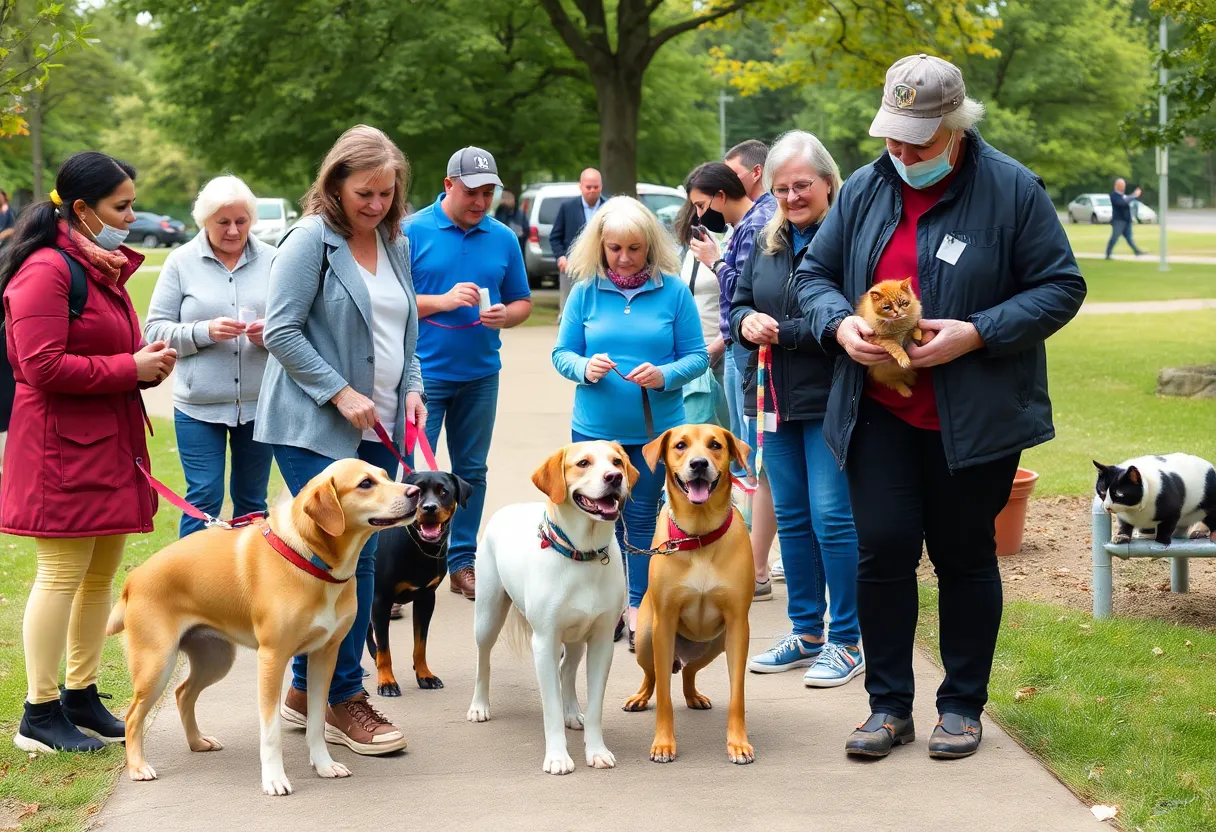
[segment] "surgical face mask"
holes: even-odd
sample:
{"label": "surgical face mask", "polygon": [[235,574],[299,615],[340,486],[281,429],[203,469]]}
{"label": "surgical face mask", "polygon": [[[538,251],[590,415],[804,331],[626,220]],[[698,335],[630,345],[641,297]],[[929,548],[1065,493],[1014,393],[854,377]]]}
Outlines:
{"label": "surgical face mask", "polygon": [[129,230],[124,230],[112,227],[105,223],[94,213],[102,227],[100,232],[94,233],[82,219],[82,224],[92,237],[94,242],[103,249],[113,251],[120,247],[129,235]]}
{"label": "surgical face mask", "polygon": [[707,205],[703,213],[699,215],[700,224],[710,231],[719,234],[725,232],[727,225],[725,218],[720,212]]}
{"label": "surgical face mask", "polygon": [[915,189],[923,189],[929,187],[945,178],[951,171],[953,167],[949,161],[953,146],[954,134],[952,133],[946,147],[942,153],[936,157],[909,165],[905,165],[901,160],[888,151],[890,157],[899,176],[911,187]]}

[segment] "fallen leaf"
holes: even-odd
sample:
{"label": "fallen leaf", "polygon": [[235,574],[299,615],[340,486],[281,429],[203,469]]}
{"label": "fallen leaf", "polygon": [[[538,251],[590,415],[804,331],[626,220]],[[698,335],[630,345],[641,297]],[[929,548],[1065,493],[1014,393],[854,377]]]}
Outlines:
{"label": "fallen leaf", "polygon": [[1087,779],[1096,781],[1100,780],[1104,770],[1104,766],[1093,766],[1088,773]]}
{"label": "fallen leaf", "polygon": [[1186,640],[1184,644],[1185,648],[1190,648],[1193,646],[1191,641],[1187,640]]}
{"label": "fallen leaf", "polygon": [[20,828],[22,820],[37,813],[40,807],[38,803],[27,804],[14,798],[6,798],[0,801],[0,830],[15,830]]}
{"label": "fallen leaf", "polygon": [[1014,697],[1015,701],[1022,701],[1030,698],[1037,694],[1037,688],[1032,686],[1021,688],[1015,692]]}
{"label": "fallen leaf", "polygon": [[1116,817],[1118,813],[1117,807],[1102,805],[1096,805],[1091,808],[1091,813],[1100,821],[1105,821],[1110,820]]}
{"label": "fallen leaf", "polygon": [[1100,696],[1096,697],[1096,702],[1100,704],[1105,702],[1107,701],[1107,697],[1103,696]]}
{"label": "fallen leaf", "polygon": [[1159,647],[1153,647],[1152,652],[1155,656],[1159,656],[1159,657],[1164,655],[1164,651]]}

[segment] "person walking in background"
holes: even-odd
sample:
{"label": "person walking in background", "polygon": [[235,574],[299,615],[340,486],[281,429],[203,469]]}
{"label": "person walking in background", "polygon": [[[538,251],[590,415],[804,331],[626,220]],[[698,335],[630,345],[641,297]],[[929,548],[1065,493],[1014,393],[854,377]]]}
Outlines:
{"label": "person walking in background", "polygon": [[[400,149],[380,130],[360,124],[344,132],[324,158],[315,181],[303,199],[303,218],[285,234],[271,263],[263,341],[270,354],[257,405],[254,439],[272,446],[278,467],[292,496],[336,459],[359,458],[392,473],[399,467],[394,451],[381,443],[373,427],[380,421],[398,453],[404,453],[408,423],[424,430],[427,421],[422,377],[417,353],[418,315],[401,221],[404,211],[408,165]],[[357,603],[354,621],[340,646],[328,696],[325,737],[364,755],[383,755],[406,747],[406,737],[370,704],[364,685],[361,662],[371,616],[378,536],[373,534],[359,555],[356,571]],[[292,681],[281,710],[283,720],[302,727],[307,723],[307,656],[296,656],[292,666]]]}
{"label": "person walking in background", "polygon": [[495,211],[494,218],[512,230],[518,239],[522,251],[526,245],[529,232],[529,225],[528,220],[522,209],[518,206],[515,193],[508,189],[503,189],[499,204]]}
{"label": "person walking in background", "polygon": [[[263,342],[264,320],[271,265],[276,249],[248,234],[257,216],[257,200],[244,182],[233,176],[222,176],[209,181],[198,194],[192,214],[200,232],[189,242],[169,253],[156,282],[144,328],[148,340],[163,340],[177,350],[181,366],[174,383],[174,415],[177,447],[187,485],[185,500],[207,514],[218,518],[223,504],[226,454],[230,449],[232,464],[229,489],[235,517],[266,511],[272,447],[253,440],[255,414],[267,358]],[[205,527],[205,522],[182,513],[178,535],[183,537]]]}
{"label": "person walking in background", "polygon": [[[962,73],[948,61],[922,54],[902,58],[887,71],[881,106],[868,132],[886,142],[886,153],[850,176],[793,277],[799,308],[825,350],[848,356],[837,364],[823,427],[824,440],[846,472],[859,547],[857,598],[871,712],[846,741],[847,754],[885,757],[894,745],[913,742],[913,655],[918,609],[917,567],[925,548],[937,575],[940,651],[946,677],[936,693],[939,720],[928,742],[931,757],[964,757],[978,750],[1003,602],[994,531],[995,519],[1008,500],[1022,451],[1053,438],[1044,341],[1077,315],[1087,289],[1043,181],[1018,162],[986,144],[974,128],[985,109],[966,94]],[[917,375],[907,396],[867,378],[867,367],[894,361],[884,348],[867,340],[875,331],[854,306],[877,282],[911,279],[897,299],[907,304],[919,297],[922,337],[905,348]]]}
{"label": "person walking in background", "polygon": [[[823,425],[835,360],[822,349],[790,290],[790,280],[841,189],[838,166],[821,142],[808,132],[791,131],[774,143],[766,161],[764,177],[778,207],[759,239],[735,289],[731,312],[732,334],[737,344],[753,352],[766,345],[771,353],[765,369],[765,403],[756,409],[757,429],[763,432],[762,465],[772,489],[788,594],[788,612],[793,633],[748,663],[752,672],[769,673],[808,666],[803,682],[810,687],[835,687],[846,683],[864,670],[856,608],[857,538],[849,503],[847,481],[823,440]],[[825,634],[829,598],[831,626]]]}
{"label": "person walking in background", "polygon": [[580,196],[568,199],[561,204],[550,233],[550,245],[559,270],[559,316],[564,308],[570,289],[570,280],[567,274],[568,255],[576,239],[586,224],[605,201],[602,192],[602,179],[599,171],[593,168],[587,168],[580,174],[579,181]]}
{"label": "person walking in background", "polygon": [[1114,183],[1110,196],[1112,208],[1112,232],[1106,248],[1105,259],[1112,259],[1112,250],[1121,235],[1126,240],[1136,256],[1140,256],[1143,252],[1136,246],[1132,234],[1132,219],[1130,202],[1140,197],[1142,191],[1139,187],[1132,193],[1130,197],[1126,195],[1126,181],[1122,178],[1117,178]]}
{"label": "person walking in background", "polygon": [[[596,214],[576,243],[568,261],[574,284],[551,356],[556,371],[577,384],[572,421],[572,441],[618,440],[640,474],[615,530],[628,568],[628,645],[633,652],[638,609],[648,584],[649,557],[628,553],[624,539],[642,550],[651,546],[665,474],[662,463],[652,472],[641,449],[663,432],[686,422],[681,388],[707,371],[709,362],[694,300],[684,283],[676,277],[680,265],[673,239],[652,212],[632,197],[614,197]],[[654,433],[648,431],[642,397],[649,397]]]}
{"label": "person walking in background", "polygon": [[[0,532],[33,538],[38,567],[24,615],[23,640],[27,685],[24,714],[13,742],[26,752],[86,751],[125,741],[125,724],[102,705],[97,684],[114,577],[122,561],[127,535],[151,533],[158,499],[138,466],[150,467],[140,389],[157,385],[175,368],[176,352],[161,341],[144,345],[126,284],[144,258],[122,244],[134,219],[134,168],[97,151],[72,154],[59,168],[50,200],[28,206],[6,250],[0,273],[5,312],[6,347],[17,381],[9,448],[0,485]],[[62,693],[56,681],[66,649],[66,676]],[[72,288],[83,276],[84,298]]]}
{"label": "person walking in background", "polygon": [[0,188],[0,250],[1,252],[14,234],[16,225],[16,214],[11,206],[7,192]]}
{"label": "person walking in background", "polygon": [[[495,159],[487,150],[469,146],[455,152],[449,159],[443,192],[434,203],[413,215],[405,226],[422,324],[418,347],[431,415],[426,432],[432,446],[437,446],[441,427],[445,426],[452,471],[472,486],[472,496],[453,520],[448,560],[450,590],[474,600],[476,543],[486,496],[487,462],[495,421],[499,386],[501,330],[519,325],[531,314],[530,290],[519,243],[511,230],[487,214],[496,186],[501,186]],[[479,311],[480,292],[489,294],[489,307]]]}

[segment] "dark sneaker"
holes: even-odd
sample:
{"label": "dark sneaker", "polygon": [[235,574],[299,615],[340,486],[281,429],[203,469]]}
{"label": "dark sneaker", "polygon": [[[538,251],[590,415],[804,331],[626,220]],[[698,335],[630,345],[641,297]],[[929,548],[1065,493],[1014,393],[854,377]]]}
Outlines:
{"label": "dark sneaker", "polygon": [[325,738],[328,743],[344,745],[359,754],[373,756],[391,753],[406,748],[407,742],[402,732],[371,706],[368,695],[364,690],[344,702],[329,706],[326,717]]}
{"label": "dark sneaker", "polygon": [[82,690],[72,690],[61,687],[60,700],[64,716],[70,721],[86,736],[95,738],[106,744],[125,742],[125,723],[114,715],[103,705],[96,685],[93,684]]}
{"label": "dark sneaker", "polygon": [[860,724],[846,742],[846,753],[850,755],[879,758],[888,756],[893,746],[911,743],[915,740],[913,718],[901,719],[885,713],[873,713],[864,723]]}
{"label": "dark sneaker", "polygon": [[952,713],[939,714],[939,720],[929,740],[929,753],[932,758],[950,759],[970,756],[977,752],[982,736],[982,727],[980,720]]}
{"label": "dark sneaker", "polygon": [[280,714],[283,720],[289,724],[301,727],[306,727],[307,721],[307,695],[306,691],[296,689],[294,686],[289,685],[287,694],[281,708]]}
{"label": "dark sneaker", "polygon": [[106,746],[101,740],[86,736],[65,716],[60,701],[53,701],[32,706],[28,701],[24,705],[24,714],[17,733],[14,737],[14,744],[20,749],[29,753],[84,752],[101,750]]}

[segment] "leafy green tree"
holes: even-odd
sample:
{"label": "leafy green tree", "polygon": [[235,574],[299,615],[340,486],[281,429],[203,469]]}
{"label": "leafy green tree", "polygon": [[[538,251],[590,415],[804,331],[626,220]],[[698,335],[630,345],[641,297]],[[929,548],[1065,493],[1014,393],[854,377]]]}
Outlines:
{"label": "leafy green tree", "polygon": [[0,102],[0,138],[28,134],[28,125],[25,115],[31,107],[31,99],[45,87],[51,71],[59,66],[55,61],[75,47],[85,43],[86,26],[65,11],[65,4],[28,0],[0,0],[0,91],[4,100]]}
{"label": "leafy green tree", "polygon": [[[1125,128],[1130,138],[1141,146],[1174,145],[1186,138],[1194,139],[1205,149],[1216,149],[1216,122],[1211,117],[1216,98],[1216,0],[1150,0],[1149,7],[1154,16],[1164,16],[1170,23],[1168,30],[1169,49],[1164,54],[1157,52],[1158,66],[1164,65],[1170,74],[1164,91],[1156,84],[1137,110],[1126,122]],[[1168,95],[1167,122],[1163,128],[1158,125],[1157,96],[1163,91]],[[1157,38],[1155,24],[1150,34],[1155,47]]]}

